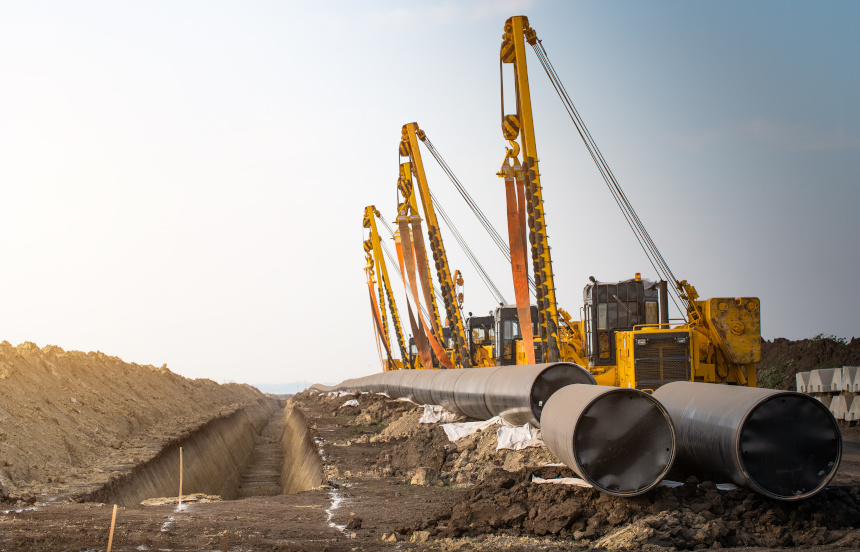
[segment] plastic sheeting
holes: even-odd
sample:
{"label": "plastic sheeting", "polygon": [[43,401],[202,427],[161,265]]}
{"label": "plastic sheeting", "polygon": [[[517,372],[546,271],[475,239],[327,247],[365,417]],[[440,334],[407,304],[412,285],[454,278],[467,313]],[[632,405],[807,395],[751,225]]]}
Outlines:
{"label": "plastic sheeting", "polygon": [[498,443],[496,449],[521,450],[530,447],[540,447],[544,445],[541,435],[541,430],[529,423],[519,426],[502,426],[497,431],[497,439]]}
{"label": "plastic sheeting", "polygon": [[422,405],[424,410],[423,414],[419,420],[419,423],[447,423],[454,422],[461,417],[457,414],[446,410],[442,407],[438,405],[432,405],[427,404]]}
{"label": "plastic sheeting", "polygon": [[502,423],[501,417],[496,416],[488,420],[472,422],[447,423],[442,425],[443,430],[444,430],[449,441],[454,442],[460,439],[468,436],[492,426]]}
{"label": "plastic sheeting", "polygon": [[497,430],[497,443],[496,450],[520,450],[530,447],[540,447],[544,445],[541,435],[540,429],[528,423],[521,426],[514,426],[497,416],[485,421],[473,422],[447,423],[442,426],[449,440],[453,442],[496,425],[501,425]]}
{"label": "plastic sheeting", "polygon": [[591,488],[594,486],[582,479],[572,477],[560,478],[546,479],[533,475],[532,477],[531,483],[542,484],[560,484],[578,486]]}
{"label": "plastic sheeting", "polygon": [[[545,479],[532,475],[531,483],[542,484],[558,484],[578,486],[592,488],[591,484],[582,479],[573,477],[557,478]],[[729,483],[720,483],[715,485],[718,490],[725,491],[735,490],[741,488],[736,485]],[[662,480],[658,486],[672,488],[681,487],[684,483],[676,481]]]}

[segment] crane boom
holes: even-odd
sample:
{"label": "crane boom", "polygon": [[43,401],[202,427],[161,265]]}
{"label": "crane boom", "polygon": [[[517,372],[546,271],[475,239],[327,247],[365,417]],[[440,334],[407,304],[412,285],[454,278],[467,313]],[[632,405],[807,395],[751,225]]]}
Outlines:
{"label": "crane boom", "polygon": [[[523,156],[522,170],[524,174],[529,233],[536,288],[540,334],[545,362],[559,361],[558,312],[550,251],[546,229],[545,214],[541,188],[525,53],[525,40],[532,41],[537,39],[525,16],[515,16],[506,20],[500,54],[501,63],[513,64],[515,84],[517,111],[516,115],[504,115],[502,123],[503,135],[512,144],[512,149],[508,150],[500,176],[507,176],[505,167],[509,158],[516,160],[517,153],[521,148]],[[520,137],[520,146],[514,141]]]}
{"label": "crane boom", "polygon": [[[516,216],[521,210],[514,203],[513,183],[523,176],[529,217],[530,239],[536,277],[541,340],[550,362],[559,358],[580,363],[588,359],[589,370],[599,384],[654,390],[670,381],[686,380],[756,386],[755,363],[760,360],[760,301],[754,297],[721,297],[699,300],[695,288],[685,280],[677,281],[612,173],[551,65],[542,45],[525,16],[514,16],[506,21],[500,55],[501,63],[513,64],[516,98],[516,115],[504,115],[504,79],[502,83],[502,131],[509,144],[499,175],[505,178],[508,203],[512,260],[521,236]],[[525,51],[525,42],[532,46],[625,218],[654,268],[666,281],[654,282],[643,279],[638,272],[633,279],[615,282],[601,282],[592,277],[584,290],[584,319],[577,323],[565,312],[557,309],[538,168]],[[669,324],[667,280],[673,283],[689,317],[680,324]],[[522,283],[522,276],[514,268],[515,286]],[[523,165],[517,160],[522,149]],[[518,312],[523,310],[518,299]],[[559,327],[559,315],[564,324]]]}
{"label": "crane boom", "polygon": [[456,298],[456,291],[446,252],[442,240],[439,223],[437,219],[417,141],[424,135],[415,122],[403,125],[400,146],[400,157],[409,157],[411,169],[415,176],[425,217],[432,255],[434,259],[447,316],[448,325],[452,331],[454,343],[454,363],[464,368],[472,367],[467,345],[463,321]]}
{"label": "crane boom", "polygon": [[[369,229],[369,237],[364,243],[365,250],[368,254],[372,252],[377,275],[377,280],[379,287],[380,304],[383,302],[383,290],[388,303],[402,360],[402,366],[412,368],[409,355],[406,347],[402,328],[383,255],[375,218],[381,215],[373,205],[365,207],[363,222],[363,227]],[[383,324],[383,340],[388,343],[388,329],[383,306],[381,310]]]}

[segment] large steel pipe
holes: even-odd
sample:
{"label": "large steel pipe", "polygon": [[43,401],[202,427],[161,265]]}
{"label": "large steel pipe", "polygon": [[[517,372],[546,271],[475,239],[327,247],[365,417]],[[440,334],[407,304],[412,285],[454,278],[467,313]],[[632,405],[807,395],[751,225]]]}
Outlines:
{"label": "large steel pipe", "polygon": [[487,388],[491,377],[500,371],[503,367],[483,367],[463,371],[462,376],[456,379],[453,389],[453,397],[457,411],[466,416],[480,420],[486,420],[498,414],[487,407]]}
{"label": "large steel pipe", "polygon": [[431,391],[434,379],[440,374],[446,372],[446,370],[422,370],[411,370],[416,373],[416,377],[413,383],[413,391],[414,397],[412,400],[418,404],[436,404],[431,395]]}
{"label": "large steel pipe", "polygon": [[820,491],[835,475],[841,457],[842,441],[837,421],[824,405],[812,397],[794,392],[688,382],[672,382],[657,389],[654,395],[667,409],[677,429],[679,470],[721,477],[775,499],[794,500],[810,497]]}
{"label": "large steel pipe", "polygon": [[487,409],[514,425],[522,425],[528,422],[539,427],[543,409],[550,396],[563,387],[573,384],[597,385],[594,378],[586,369],[571,363],[544,363],[546,364],[511,366],[502,367],[488,378],[485,395]]}
{"label": "large steel pipe", "polygon": [[559,362],[535,365],[522,365],[452,370],[438,369],[388,371],[344,382],[329,389],[339,391],[383,392],[394,398],[408,398],[422,404],[437,404],[457,414],[478,419],[486,419],[499,415],[512,424],[521,425],[527,422],[540,425],[541,413],[549,397],[560,388],[572,384],[595,384],[595,380],[586,369],[572,363]]}
{"label": "large steel pipe", "polygon": [[542,435],[547,448],[566,465],[571,468],[583,479],[602,492],[618,496],[634,496],[642,494],[659,484],[671,468],[675,454],[675,433],[671,419],[665,408],[649,394],[634,389],[575,384],[561,388],[549,397],[543,409],[541,420]]}

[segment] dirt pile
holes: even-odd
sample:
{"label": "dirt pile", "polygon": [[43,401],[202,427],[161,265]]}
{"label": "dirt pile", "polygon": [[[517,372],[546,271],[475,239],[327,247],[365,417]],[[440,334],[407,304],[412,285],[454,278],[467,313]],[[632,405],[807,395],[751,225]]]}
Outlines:
{"label": "dirt pile", "polygon": [[777,338],[772,341],[763,341],[761,361],[757,364],[758,386],[763,387],[788,390],[796,390],[796,373],[805,371],[846,366],[860,366],[860,338],[852,337],[850,340],[833,336],[819,336],[797,341],[792,341],[782,338]]}
{"label": "dirt pile", "polygon": [[6,489],[10,500],[31,498],[37,495],[65,493],[82,481],[105,484],[112,479],[111,467],[140,464],[158,453],[164,444],[196,428],[214,417],[227,415],[262,398],[262,394],[251,386],[234,384],[220,385],[210,380],[189,380],[166,369],[128,363],[100,352],[65,351],[55,345],[42,348],[28,342],[15,347],[4,341],[0,346],[0,485]]}
{"label": "dirt pile", "polygon": [[746,546],[779,547],[819,545],[849,539],[839,545],[853,546],[858,536],[849,530],[860,526],[860,488],[832,486],[812,499],[798,502],[781,502],[769,500],[746,489],[720,491],[713,482],[699,482],[692,478],[677,488],[662,487],[637,498],[619,498],[600,493],[594,489],[565,485],[532,483],[532,475],[547,478],[576,476],[570,469],[558,467],[542,467],[509,472],[498,468],[468,491],[451,512],[427,524],[424,528],[437,535],[450,537],[475,536],[486,533],[534,536],[553,535],[597,548],[620,549],[636,549],[652,546],[692,549],[710,547],[715,542],[724,547]]}
{"label": "dirt pile", "polygon": [[496,451],[498,426],[493,426],[453,442],[449,441],[441,424],[425,424],[419,423],[423,410],[413,404],[411,409],[398,413],[402,407],[394,406],[396,412],[383,414],[384,420],[397,415],[379,434],[360,437],[359,442],[395,444],[389,450],[381,454],[375,465],[376,472],[383,476],[410,478],[414,476],[417,468],[430,468],[439,474],[439,482],[443,485],[469,485],[481,480],[484,475],[498,467],[513,471],[528,466],[536,466],[559,461],[544,447],[532,447],[517,451],[504,449]]}
{"label": "dirt pile", "polygon": [[[312,401],[328,414],[341,417],[343,419],[355,417],[349,421],[352,426],[386,426],[398,418],[402,413],[417,409],[418,405],[412,402],[392,399],[385,395],[373,393],[340,394],[336,393],[324,394],[312,392],[305,392],[296,396],[299,399]],[[358,401],[359,405],[345,405],[352,400]]]}

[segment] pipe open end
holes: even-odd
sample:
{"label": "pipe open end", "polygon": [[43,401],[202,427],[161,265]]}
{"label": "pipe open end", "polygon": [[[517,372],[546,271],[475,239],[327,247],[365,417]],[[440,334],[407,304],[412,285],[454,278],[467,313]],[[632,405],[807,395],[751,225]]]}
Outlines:
{"label": "pipe open end", "polygon": [[560,362],[551,365],[541,372],[535,380],[530,391],[530,397],[531,409],[536,421],[540,421],[543,409],[550,397],[561,388],[573,384],[597,385],[594,378],[586,369],[574,363]]}
{"label": "pipe open end", "polygon": [[815,494],[825,486],[836,473],[841,456],[842,441],[838,425],[833,416],[822,403],[811,397],[793,393],[775,395],[758,404],[747,417],[739,431],[738,452],[742,468],[750,481],[762,493],[773,498],[789,500],[806,498]]}
{"label": "pipe open end", "polygon": [[573,445],[582,476],[601,491],[618,496],[634,496],[646,492],[660,483],[671,467],[675,456],[675,437],[674,428],[666,410],[656,399],[641,391],[620,388],[596,397],[584,411],[575,429]]}

